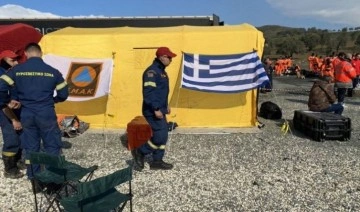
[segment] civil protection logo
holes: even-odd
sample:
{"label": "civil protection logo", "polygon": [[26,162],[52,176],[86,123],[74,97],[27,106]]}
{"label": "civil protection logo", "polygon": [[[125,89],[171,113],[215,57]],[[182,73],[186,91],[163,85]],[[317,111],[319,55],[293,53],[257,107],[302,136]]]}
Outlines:
{"label": "civil protection logo", "polygon": [[96,93],[100,79],[100,74],[102,69],[103,63],[83,63],[71,62],[68,74],[66,78],[69,88],[69,96],[78,97],[95,97]]}

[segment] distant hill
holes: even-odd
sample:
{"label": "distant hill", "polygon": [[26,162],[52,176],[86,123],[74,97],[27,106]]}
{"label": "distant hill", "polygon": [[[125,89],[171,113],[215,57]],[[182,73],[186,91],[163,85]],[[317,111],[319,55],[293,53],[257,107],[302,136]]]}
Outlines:
{"label": "distant hill", "polygon": [[287,27],[276,25],[267,25],[256,28],[264,33],[264,35],[271,37],[278,35],[276,34],[281,34],[285,32],[293,32],[291,31],[298,32],[296,31],[306,32],[306,29],[304,28],[295,28]]}
{"label": "distant hill", "polygon": [[328,55],[334,52],[344,51],[353,53],[360,52],[360,32],[360,28],[346,28],[336,31],[332,31],[314,28],[295,28],[276,25],[264,25],[266,26],[257,27],[257,29],[263,32],[265,39],[265,44],[264,55],[287,55],[291,56],[298,55],[306,55],[313,52],[319,55]]}

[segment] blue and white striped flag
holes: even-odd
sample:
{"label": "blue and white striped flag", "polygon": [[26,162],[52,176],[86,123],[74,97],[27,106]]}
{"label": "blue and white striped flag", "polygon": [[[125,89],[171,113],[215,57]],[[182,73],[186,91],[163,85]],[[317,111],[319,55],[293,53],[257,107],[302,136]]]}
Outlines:
{"label": "blue and white striped flag", "polygon": [[204,55],[183,53],[183,66],[181,87],[189,89],[207,92],[228,93],[244,92],[258,87],[264,83],[264,82],[269,80],[262,64],[256,52],[252,52],[248,53],[231,55]]}

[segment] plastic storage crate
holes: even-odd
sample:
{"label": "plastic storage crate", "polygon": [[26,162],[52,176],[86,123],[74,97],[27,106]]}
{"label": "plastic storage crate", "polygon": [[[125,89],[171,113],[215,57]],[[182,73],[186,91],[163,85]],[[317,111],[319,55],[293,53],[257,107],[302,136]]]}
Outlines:
{"label": "plastic storage crate", "polygon": [[295,110],[293,120],[293,125],[295,129],[300,131],[310,137],[315,141],[334,140],[339,140],[346,141],[351,138],[351,119],[334,113],[318,112]]}

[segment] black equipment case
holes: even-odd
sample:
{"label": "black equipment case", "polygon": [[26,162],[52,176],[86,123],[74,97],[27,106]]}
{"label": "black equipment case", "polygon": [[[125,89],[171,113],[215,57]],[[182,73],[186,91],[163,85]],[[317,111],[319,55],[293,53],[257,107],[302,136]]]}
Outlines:
{"label": "black equipment case", "polygon": [[341,140],[346,141],[351,138],[351,119],[334,113],[318,112],[295,110],[293,120],[293,125],[295,129],[300,131],[308,136],[310,136],[313,140],[317,141],[332,140]]}

